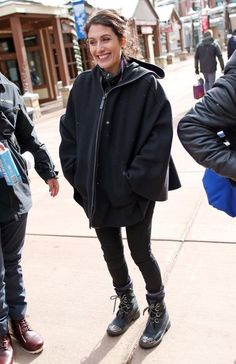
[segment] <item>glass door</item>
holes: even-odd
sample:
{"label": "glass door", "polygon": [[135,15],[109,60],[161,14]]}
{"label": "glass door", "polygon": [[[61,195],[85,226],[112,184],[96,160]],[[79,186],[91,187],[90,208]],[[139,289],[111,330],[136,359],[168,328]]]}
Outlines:
{"label": "glass door", "polygon": [[0,61],[0,70],[4,76],[14,83],[19,87],[20,91],[22,91],[22,85],[19,72],[17,61],[14,59],[10,60]]}

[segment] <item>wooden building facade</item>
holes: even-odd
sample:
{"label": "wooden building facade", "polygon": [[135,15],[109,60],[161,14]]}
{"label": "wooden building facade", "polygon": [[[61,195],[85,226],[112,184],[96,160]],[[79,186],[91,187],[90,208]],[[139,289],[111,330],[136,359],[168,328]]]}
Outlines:
{"label": "wooden building facade", "polygon": [[38,94],[40,103],[56,99],[59,93],[58,84],[65,86],[71,85],[78,72],[78,59],[76,58],[75,43],[78,47],[76,36],[74,29],[74,22],[68,14],[67,7],[63,6],[54,6],[44,5],[40,2],[26,1],[4,1],[0,3],[0,71],[13,82],[17,84],[23,94],[27,92]]}

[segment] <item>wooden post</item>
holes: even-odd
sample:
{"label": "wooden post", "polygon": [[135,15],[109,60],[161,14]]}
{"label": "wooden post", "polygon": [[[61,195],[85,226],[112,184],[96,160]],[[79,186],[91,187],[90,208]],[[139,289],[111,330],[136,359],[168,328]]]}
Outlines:
{"label": "wooden post", "polygon": [[50,40],[48,28],[44,28],[40,30],[40,35],[42,39],[42,46],[43,54],[45,65],[47,82],[48,86],[49,94],[50,99],[56,99],[58,94],[57,85],[56,71],[55,70],[53,57],[51,49],[51,45]]}
{"label": "wooden post", "polygon": [[180,41],[180,45],[181,51],[184,51],[184,42],[183,27],[181,23],[180,26],[179,33]]}
{"label": "wooden post", "polygon": [[155,27],[154,25],[153,33],[154,39],[154,52],[155,58],[157,57],[161,57],[160,56],[162,52],[161,51],[160,32],[160,27],[158,23]]}
{"label": "wooden post", "polygon": [[60,18],[56,17],[53,20],[53,28],[55,39],[55,43],[58,60],[60,76],[61,76],[62,86],[66,86],[70,85],[70,79],[67,62],[62,32]]}
{"label": "wooden post", "polygon": [[18,15],[14,15],[10,16],[10,22],[13,38],[15,48],[16,52],[19,70],[23,89],[24,93],[27,92],[33,92],[33,88],[31,80],[30,71],[28,63],[26,50],[25,47],[23,34],[20,19]]}

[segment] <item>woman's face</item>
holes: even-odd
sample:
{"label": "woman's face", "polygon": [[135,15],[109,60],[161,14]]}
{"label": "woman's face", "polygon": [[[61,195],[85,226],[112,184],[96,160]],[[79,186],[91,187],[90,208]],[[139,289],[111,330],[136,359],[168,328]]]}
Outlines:
{"label": "woman's face", "polygon": [[111,73],[113,76],[119,72],[122,48],[126,42],[125,37],[120,40],[110,27],[97,24],[91,26],[88,32],[88,41],[90,52],[96,64],[97,64],[103,69],[107,72]]}

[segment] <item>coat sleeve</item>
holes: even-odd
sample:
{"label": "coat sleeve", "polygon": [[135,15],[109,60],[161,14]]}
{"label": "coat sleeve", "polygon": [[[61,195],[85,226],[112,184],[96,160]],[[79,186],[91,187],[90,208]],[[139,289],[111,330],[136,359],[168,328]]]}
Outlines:
{"label": "coat sleeve", "polygon": [[143,124],[146,125],[150,122],[149,132],[144,139],[141,147],[140,147],[126,172],[127,179],[133,191],[147,199],[155,201],[159,199],[160,193],[165,183],[170,157],[170,153],[173,135],[171,107],[160,84],[156,80],[155,84],[147,98],[146,105],[146,111],[143,117]]}
{"label": "coat sleeve", "polygon": [[18,94],[19,102],[19,110],[17,116],[15,131],[15,135],[18,143],[20,147],[21,153],[28,151],[32,153],[34,157],[35,163],[35,168],[37,172],[42,179],[46,181],[52,178],[56,178],[58,172],[55,171],[55,167],[47,150],[45,145],[39,141],[33,123],[29,117],[24,103],[22,97]]}
{"label": "coat sleeve", "polygon": [[[236,180],[236,151],[226,146],[218,135],[218,131],[225,131],[235,129],[236,101],[236,97],[235,90],[227,79],[227,75],[217,80],[213,88],[209,90],[202,100],[195,105],[180,121],[177,128],[177,132],[180,140],[184,147],[195,160],[197,162],[204,167],[212,169],[219,174]],[[236,82],[236,76],[234,74],[232,82]]]}
{"label": "coat sleeve", "polygon": [[218,43],[215,42],[216,51],[216,55],[219,61],[222,72],[224,69],[224,62],[222,54],[221,49]]}
{"label": "coat sleeve", "polygon": [[197,47],[194,57],[195,73],[198,74],[199,74],[199,48]]}
{"label": "coat sleeve", "polygon": [[65,115],[62,116],[60,120],[60,129],[61,141],[59,149],[59,154],[63,173],[65,177],[73,187],[75,169],[76,157],[76,119],[73,98],[73,88],[72,88],[68,101]]}

